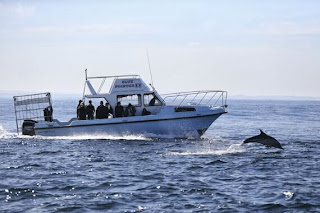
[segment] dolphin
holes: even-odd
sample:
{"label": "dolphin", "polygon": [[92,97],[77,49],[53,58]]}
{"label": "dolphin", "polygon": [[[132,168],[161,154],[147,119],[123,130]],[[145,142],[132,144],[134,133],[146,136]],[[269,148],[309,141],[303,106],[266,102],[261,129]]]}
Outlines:
{"label": "dolphin", "polygon": [[262,144],[268,147],[273,147],[281,149],[283,149],[280,143],[274,138],[266,134],[260,129],[260,134],[256,136],[251,137],[247,139],[243,142],[243,144],[248,143],[254,142]]}

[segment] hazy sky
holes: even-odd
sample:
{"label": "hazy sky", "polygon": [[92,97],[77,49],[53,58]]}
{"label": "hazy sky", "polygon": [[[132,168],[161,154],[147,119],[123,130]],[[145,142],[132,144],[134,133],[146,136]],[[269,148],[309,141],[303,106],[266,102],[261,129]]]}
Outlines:
{"label": "hazy sky", "polygon": [[230,95],[253,95],[320,96],[320,0],[307,0],[217,1],[211,0],[175,1],[171,0],[119,1],[81,1],[77,0],[61,1],[0,1],[0,53],[1,75],[0,91],[50,91],[54,93],[82,93],[84,79],[84,69],[88,69],[89,75],[139,74],[150,84],[150,79],[145,49],[148,48],[155,86],[161,93],[205,89],[226,89]]}

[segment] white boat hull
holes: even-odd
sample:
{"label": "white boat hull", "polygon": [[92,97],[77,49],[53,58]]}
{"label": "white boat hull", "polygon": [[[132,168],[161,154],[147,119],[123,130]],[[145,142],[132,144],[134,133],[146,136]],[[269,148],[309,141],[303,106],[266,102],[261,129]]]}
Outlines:
{"label": "white boat hull", "polygon": [[209,127],[221,114],[226,113],[221,111],[208,114],[191,115],[188,112],[179,114],[179,117],[165,117],[165,118],[154,115],[106,119],[86,120],[78,120],[74,121],[69,125],[63,125],[53,122],[47,123],[47,126],[35,127],[35,134],[45,136],[64,136],[87,135],[112,135],[116,136],[135,135],[141,135],[152,138],[161,138],[165,137],[174,138],[198,138],[202,136]]}

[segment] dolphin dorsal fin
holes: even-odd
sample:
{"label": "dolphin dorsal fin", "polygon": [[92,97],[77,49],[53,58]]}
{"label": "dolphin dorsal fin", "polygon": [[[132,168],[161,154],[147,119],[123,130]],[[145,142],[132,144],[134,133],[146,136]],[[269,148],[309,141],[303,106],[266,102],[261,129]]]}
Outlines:
{"label": "dolphin dorsal fin", "polygon": [[261,129],[260,130],[260,135],[266,135]]}

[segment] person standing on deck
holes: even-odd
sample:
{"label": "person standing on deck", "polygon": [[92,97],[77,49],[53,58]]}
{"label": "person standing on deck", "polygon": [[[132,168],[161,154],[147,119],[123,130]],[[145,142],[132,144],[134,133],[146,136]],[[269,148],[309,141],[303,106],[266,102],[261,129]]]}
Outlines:
{"label": "person standing on deck", "polygon": [[109,103],[107,101],[105,105],[105,106],[107,110],[106,111],[108,112],[106,112],[109,118],[109,116],[112,118],[114,114],[113,109]]}
{"label": "person standing on deck", "polygon": [[77,108],[77,119],[81,118],[79,116],[79,112],[80,106],[82,102],[82,100],[79,100],[79,102]]}
{"label": "person standing on deck", "polygon": [[86,107],[83,102],[81,102],[79,108],[79,118],[77,119],[82,120],[86,120],[86,118],[87,112]]}
{"label": "person standing on deck", "polygon": [[[102,117],[103,118],[108,119],[108,108],[105,106],[103,106]],[[107,101],[106,104],[107,106]]]}
{"label": "person standing on deck", "polygon": [[124,111],[123,107],[120,102],[118,102],[116,107],[115,108],[115,117],[124,117]]}
{"label": "person standing on deck", "polygon": [[52,122],[52,118],[53,110],[51,106],[46,107],[43,111],[44,111],[44,117],[45,121],[47,121]]}
{"label": "person standing on deck", "polygon": [[100,101],[100,105],[97,107],[96,114],[96,119],[101,119],[105,116],[103,116],[105,109],[104,111],[105,106],[103,105],[103,101]]}
{"label": "person standing on deck", "polygon": [[89,100],[89,103],[86,108],[87,108],[87,119],[89,120],[93,120],[94,119],[94,115],[95,109],[93,105],[92,106],[92,102],[93,101]]}

